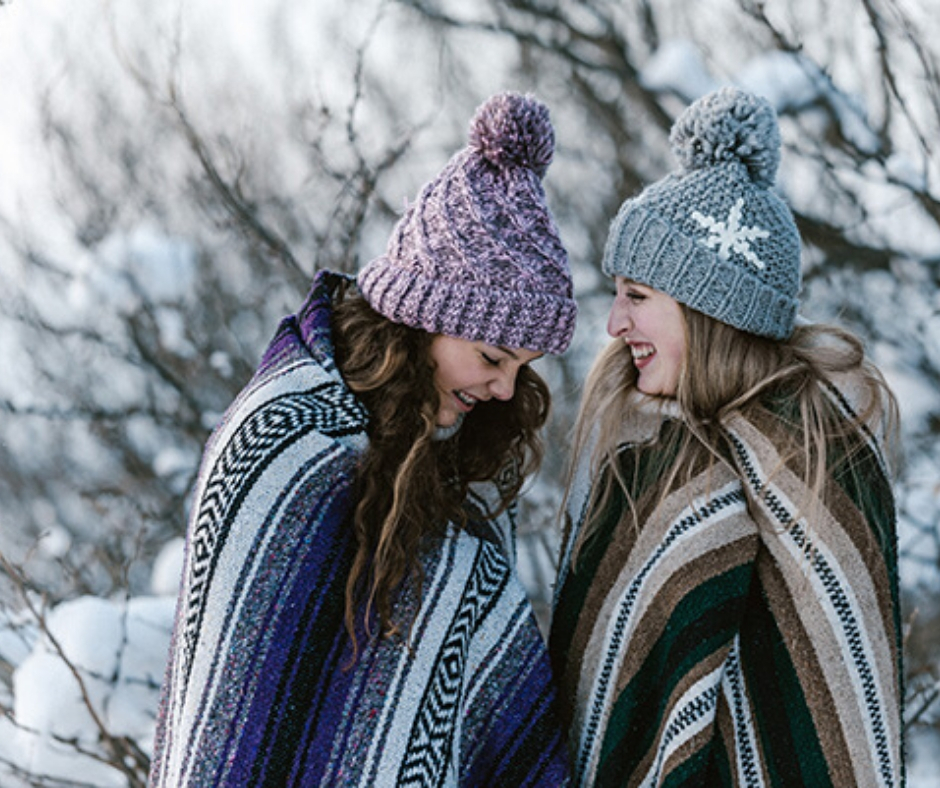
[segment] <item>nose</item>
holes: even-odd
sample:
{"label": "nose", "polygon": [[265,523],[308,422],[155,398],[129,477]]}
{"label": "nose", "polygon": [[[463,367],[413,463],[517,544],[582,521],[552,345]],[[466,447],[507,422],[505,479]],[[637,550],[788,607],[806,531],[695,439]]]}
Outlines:
{"label": "nose", "polygon": [[633,322],[627,305],[622,302],[622,299],[616,298],[611,307],[607,324],[607,331],[610,336],[614,338],[619,338],[630,330],[633,326]]}
{"label": "nose", "polygon": [[517,370],[514,368],[500,371],[490,384],[490,393],[495,399],[502,400],[510,400],[514,394],[515,383],[517,374]]}

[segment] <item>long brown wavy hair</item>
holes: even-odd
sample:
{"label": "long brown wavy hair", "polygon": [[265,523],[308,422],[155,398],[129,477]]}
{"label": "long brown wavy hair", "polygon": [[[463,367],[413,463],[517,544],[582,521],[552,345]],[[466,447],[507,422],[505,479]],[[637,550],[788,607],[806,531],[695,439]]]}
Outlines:
{"label": "long brown wavy hair", "polygon": [[513,398],[507,401],[492,400],[477,403],[454,436],[444,440],[434,440],[439,402],[430,350],[434,335],[389,320],[372,309],[357,292],[338,293],[332,323],[336,361],[345,381],[369,411],[368,446],[359,463],[355,488],[356,505],[351,517],[357,549],[346,587],[345,623],[356,649],[356,612],[364,603],[364,624],[369,637],[372,612],[377,614],[382,636],[397,634],[408,623],[393,620],[393,593],[410,574],[421,582],[419,555],[430,540],[442,538],[450,524],[465,527],[468,519],[465,503],[470,483],[499,479],[500,504],[492,516],[504,510],[517,496],[527,476],[537,470],[544,452],[539,433],[548,416],[551,395],[542,378],[526,365],[519,369]]}
{"label": "long brown wavy hair", "polygon": [[[744,332],[680,304],[684,320],[686,350],[675,399],[687,429],[669,433],[677,443],[664,456],[675,457],[669,467],[651,471],[664,477],[663,496],[686,483],[702,466],[722,460],[725,438],[720,424],[733,411],[750,418],[760,409],[787,423],[778,434],[790,436],[786,445],[778,447],[782,460],[801,455],[804,479],[811,500],[822,500],[826,477],[835,456],[844,464],[864,445],[863,432],[876,431],[890,448],[897,433],[898,411],[896,400],[879,371],[867,359],[862,341],[852,333],[834,326],[819,324],[798,325],[788,340],[773,340]],[[592,477],[599,480],[592,494],[591,510],[575,544],[575,559],[596,530],[597,522],[618,488],[624,492],[635,526],[640,527],[629,495],[630,481],[622,477],[617,456],[621,426],[636,387],[637,372],[629,349],[622,340],[613,340],[598,357],[588,377],[576,425],[565,503],[571,488],[576,464],[596,438],[590,458]],[[846,419],[827,393],[833,380],[849,375],[859,407],[855,418]]]}

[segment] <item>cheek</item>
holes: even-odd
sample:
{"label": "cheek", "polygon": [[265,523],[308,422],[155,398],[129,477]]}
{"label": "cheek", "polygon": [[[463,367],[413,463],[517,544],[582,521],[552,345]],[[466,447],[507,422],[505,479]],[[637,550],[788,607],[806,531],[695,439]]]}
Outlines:
{"label": "cheek", "polygon": [[453,354],[441,354],[436,360],[433,376],[434,383],[437,387],[445,389],[450,388],[456,370],[459,370],[462,360],[461,358],[454,358]]}
{"label": "cheek", "polygon": [[670,360],[670,368],[669,372],[670,386],[674,395],[681,375],[684,362],[684,355],[677,347]]}
{"label": "cheek", "polygon": [[685,360],[687,343],[684,329],[681,320],[671,316],[673,318],[670,322],[670,328],[664,340],[664,347],[659,348],[668,358],[671,366],[675,367],[677,375]]}
{"label": "cheek", "polygon": [[439,367],[435,372],[434,383],[438,390],[447,393],[457,390],[471,388],[478,384],[478,377],[473,368],[474,359],[458,359],[450,363]]}
{"label": "cheek", "polygon": [[458,387],[455,382],[449,369],[445,368],[438,368],[435,372],[434,379],[434,383],[437,389],[441,391],[446,392]]}

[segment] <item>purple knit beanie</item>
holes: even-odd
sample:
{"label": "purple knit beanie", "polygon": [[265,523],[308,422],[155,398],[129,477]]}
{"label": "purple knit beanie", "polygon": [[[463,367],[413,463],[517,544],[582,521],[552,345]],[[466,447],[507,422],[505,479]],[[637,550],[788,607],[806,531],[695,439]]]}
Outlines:
{"label": "purple knit beanie", "polygon": [[554,155],[554,134],[547,107],[530,96],[504,92],[489,99],[478,108],[470,125],[469,145],[452,157],[438,176],[426,185],[393,230],[385,255],[370,262],[358,275],[359,289],[372,307],[390,320],[430,332],[494,345],[557,354],[567,349],[574,330],[577,310],[567,256],[540,183]]}

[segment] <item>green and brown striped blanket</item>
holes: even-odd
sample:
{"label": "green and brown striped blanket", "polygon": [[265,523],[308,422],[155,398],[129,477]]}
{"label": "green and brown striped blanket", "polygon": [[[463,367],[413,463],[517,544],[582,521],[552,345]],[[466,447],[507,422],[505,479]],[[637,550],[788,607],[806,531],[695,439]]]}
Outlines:
{"label": "green and brown striped blanket", "polygon": [[[903,784],[900,646],[895,518],[892,493],[877,441],[868,433],[862,451],[827,479],[827,503],[807,502],[801,467],[780,457],[774,435],[781,422],[768,417],[765,423],[736,416],[723,424],[729,450],[726,461],[701,470],[689,483],[662,499],[663,469],[669,468],[676,432],[688,429],[679,418],[660,411],[631,419],[621,455],[640,523],[624,516],[625,498],[613,502],[573,568],[572,551],[593,484],[585,461],[578,468],[567,512],[573,524],[564,538],[549,646],[569,722],[576,786],[899,786]],[[834,388],[833,401],[844,410],[851,406]]]}

